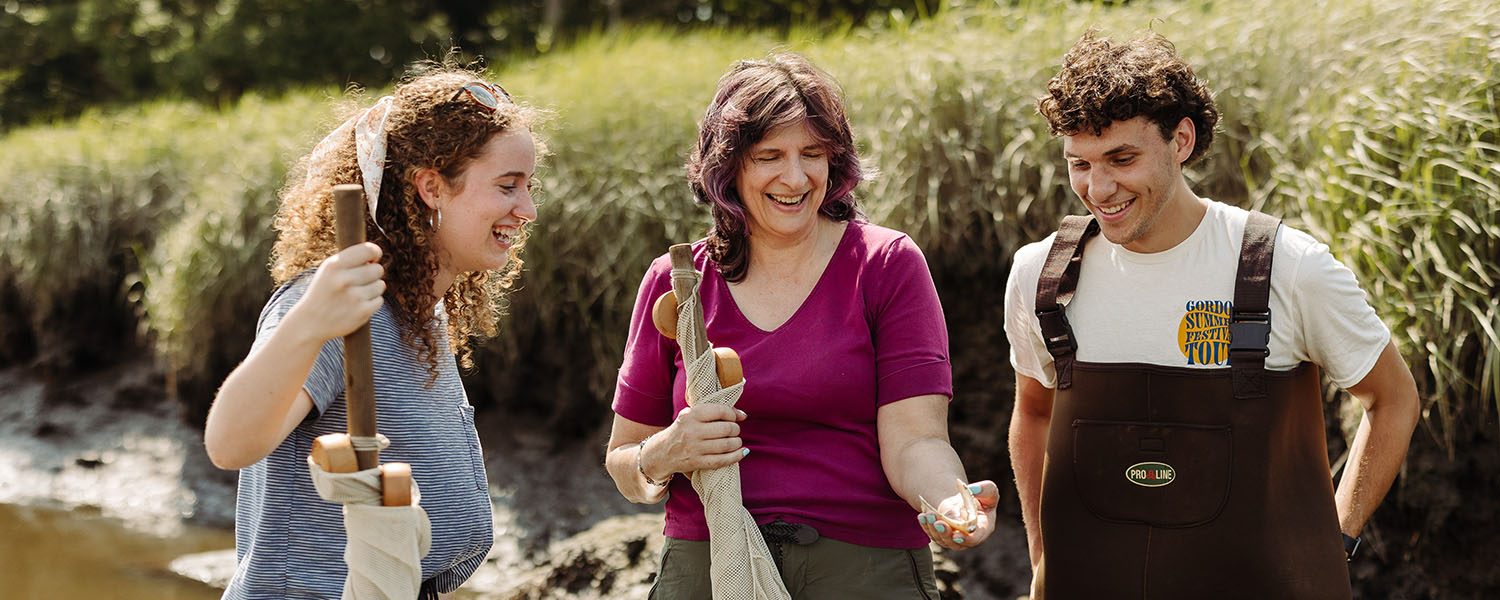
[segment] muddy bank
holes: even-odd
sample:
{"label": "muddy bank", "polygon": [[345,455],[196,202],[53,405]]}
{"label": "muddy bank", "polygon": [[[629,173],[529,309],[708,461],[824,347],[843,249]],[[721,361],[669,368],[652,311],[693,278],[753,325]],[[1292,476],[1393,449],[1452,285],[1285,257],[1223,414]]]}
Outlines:
{"label": "muddy bank", "polygon": [[[231,549],[236,474],[212,467],[202,449],[201,432],[183,422],[177,403],[168,400],[162,378],[148,362],[140,361],[64,381],[46,382],[21,368],[0,369],[0,503],[25,514],[7,527],[6,547],[20,553],[18,533],[34,530],[32,537],[47,538],[49,529],[117,531],[113,545],[128,548],[181,538],[205,526],[221,532],[216,545]],[[504,597],[514,575],[547,565],[551,546],[612,517],[656,510],[655,523],[631,519],[593,535],[602,547],[628,546],[660,530],[659,507],[636,507],[620,499],[600,466],[601,442],[554,449],[546,432],[491,417],[482,418],[496,527],[496,544],[486,564],[466,587],[469,597]],[[212,552],[202,541],[180,547],[193,555],[172,565],[175,571],[221,587],[233,570],[233,552]],[[110,543],[68,535],[68,544],[106,546]],[[173,557],[159,557],[148,570],[162,572]],[[44,549],[40,559],[67,559],[64,552]],[[637,562],[654,572],[655,554]]]}
{"label": "muddy bank", "polygon": [[119,521],[146,536],[173,537],[186,522],[226,528],[232,526],[234,473],[216,472],[202,451],[201,435],[182,424],[176,404],[166,399],[160,379],[149,366],[135,363],[49,385],[16,367],[0,371],[0,503],[87,510]]}
{"label": "muddy bank", "polygon": [[[165,552],[154,540],[181,540],[194,525],[216,528],[230,549],[236,474],[211,467],[202,449],[201,432],[184,423],[157,370],[140,360],[99,371],[46,382],[23,368],[0,369],[0,504],[27,507],[21,525],[4,525],[0,544],[38,546],[17,536],[36,523],[55,528],[82,526],[118,530],[127,540],[103,558]],[[581,436],[559,434],[556,415],[513,416],[493,407],[481,408],[478,425],[485,447],[496,531],[494,551],[464,589],[463,598],[510,599],[590,598],[643,598],[653,579],[661,541],[661,506],[635,506],[621,499],[601,466],[607,412]],[[1405,471],[1365,532],[1367,551],[1351,566],[1356,598],[1494,598],[1499,591],[1500,516],[1500,444],[1495,444],[1493,414],[1478,420],[1461,447],[1474,449],[1448,458],[1421,429],[1414,440]],[[1030,572],[1004,446],[1008,389],[969,384],[950,410],[951,434],[971,476],[995,478],[1004,492],[996,534],[979,549],[940,558],[939,577],[948,599],[1009,600],[1025,593]],[[178,564],[179,571],[221,585],[233,568],[232,554],[219,553]],[[1343,450],[1335,406],[1329,405],[1330,450],[1337,456]],[[165,566],[121,563],[127,572],[161,576]],[[0,572],[7,585],[33,574]],[[73,544],[103,545],[107,542],[62,532],[79,540]],[[961,381],[978,381],[980,376],[958,369]],[[29,539],[47,539],[46,531],[32,531]],[[57,509],[73,519],[63,519],[43,509]],[[195,546],[178,551],[195,552],[209,548]]]}
{"label": "muddy bank", "polygon": [[[213,468],[202,449],[201,432],[184,423],[158,372],[147,362],[139,361],[64,381],[45,383],[21,368],[0,370],[0,504],[51,508],[104,519],[144,541],[180,538],[198,527],[217,528],[222,549],[232,548],[235,474]],[[497,540],[485,564],[466,585],[462,597],[490,599],[644,598],[653,580],[661,545],[662,507],[634,505],[620,497],[601,465],[606,432],[602,429],[582,440],[559,445],[556,433],[543,422],[523,420],[483,411],[477,423],[484,441]],[[980,550],[938,560],[946,598],[1011,599],[1018,583],[993,574],[1012,571],[1025,544],[1016,541],[1020,528],[1004,522],[993,540]],[[222,587],[233,568],[233,552],[210,552],[201,542],[191,548],[192,555],[171,565],[181,575]]]}

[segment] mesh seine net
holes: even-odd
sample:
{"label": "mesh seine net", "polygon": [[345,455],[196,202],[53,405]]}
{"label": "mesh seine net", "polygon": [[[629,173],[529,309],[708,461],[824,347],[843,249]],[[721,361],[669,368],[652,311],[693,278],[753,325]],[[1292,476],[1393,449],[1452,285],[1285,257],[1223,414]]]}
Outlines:
{"label": "mesh seine net", "polygon": [[310,460],[312,480],[320,496],[326,500],[342,504],[347,541],[344,557],[348,568],[342,600],[411,600],[416,598],[422,579],[421,559],[430,549],[430,522],[424,510],[419,506],[420,494],[412,480],[412,506],[382,506],[381,470],[376,468],[349,473],[328,473]]}
{"label": "mesh seine net", "polygon": [[[738,463],[727,467],[695,471],[690,479],[703,504],[710,535],[712,588],[714,600],[791,600],[768,549],[753,518],[743,506]],[[696,271],[681,272],[674,268],[672,277],[693,277],[692,293],[679,298],[677,336],[684,357],[696,357],[689,361],[685,359],[688,394],[693,404],[710,403],[734,406],[742,393],[744,380],[721,390],[712,345],[699,349],[695,332],[704,326],[697,318],[698,283],[701,279]]]}

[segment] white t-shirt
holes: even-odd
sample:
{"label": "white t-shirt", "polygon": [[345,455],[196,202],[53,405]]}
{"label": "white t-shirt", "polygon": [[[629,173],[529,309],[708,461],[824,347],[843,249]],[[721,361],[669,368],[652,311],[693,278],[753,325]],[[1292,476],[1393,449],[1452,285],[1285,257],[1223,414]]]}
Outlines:
{"label": "white t-shirt", "polygon": [[[1245,210],[1211,201],[1205,216],[1190,237],[1169,250],[1147,254],[1132,252],[1097,235],[1085,246],[1077,292],[1065,311],[1078,345],[1076,360],[1097,363],[1138,363],[1191,368],[1228,367],[1228,324],[1244,227],[1249,213]],[[1390,332],[1369,305],[1352,272],[1329,254],[1328,247],[1302,232],[1283,225],[1275,242],[1270,291],[1271,335],[1266,368],[1286,371],[1305,361],[1319,365],[1337,385],[1346,388],[1360,381],[1371,370],[1390,338]],[[1007,286],[1005,327],[1011,347],[1011,362],[1016,372],[1055,388],[1053,359],[1046,349],[1035,312],[1036,291],[1041,270],[1056,233],[1017,251]]]}

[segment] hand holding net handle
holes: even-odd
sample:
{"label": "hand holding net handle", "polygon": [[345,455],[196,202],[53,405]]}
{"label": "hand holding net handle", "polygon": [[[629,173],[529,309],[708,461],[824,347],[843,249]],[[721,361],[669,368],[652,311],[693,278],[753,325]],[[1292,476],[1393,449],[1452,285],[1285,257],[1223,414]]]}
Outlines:
{"label": "hand holding net handle", "polygon": [[[344,337],[343,352],[344,356],[348,433],[353,437],[374,437],[377,431],[373,387],[373,371],[370,329],[368,322]],[[341,250],[366,241],[365,204],[362,185],[346,184],[334,186],[335,220],[337,246]],[[359,470],[373,468],[379,465],[379,449],[355,449]]]}

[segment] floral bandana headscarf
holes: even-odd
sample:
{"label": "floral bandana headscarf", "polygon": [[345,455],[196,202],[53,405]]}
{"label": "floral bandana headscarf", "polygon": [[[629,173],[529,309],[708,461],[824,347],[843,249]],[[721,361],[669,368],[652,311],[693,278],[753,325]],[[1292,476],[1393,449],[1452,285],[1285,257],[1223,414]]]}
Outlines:
{"label": "floral bandana headscarf", "polygon": [[[310,164],[316,164],[322,157],[331,152],[352,128],[355,136],[357,158],[370,218],[379,230],[384,233],[375,218],[386,157],[386,124],[394,99],[389,95],[381,98],[375,105],[344,122],[316,145],[309,160]],[[309,169],[308,180],[312,179],[312,173]]]}

